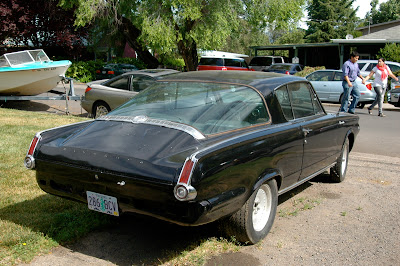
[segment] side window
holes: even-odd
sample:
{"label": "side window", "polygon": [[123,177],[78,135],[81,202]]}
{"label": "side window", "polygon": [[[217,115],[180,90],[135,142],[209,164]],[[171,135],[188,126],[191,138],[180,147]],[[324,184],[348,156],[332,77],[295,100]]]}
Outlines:
{"label": "side window", "polygon": [[141,75],[135,75],[137,76],[132,76],[132,91],[139,92],[145,89],[151,85],[154,81],[154,79],[150,77]]}
{"label": "side window", "polygon": [[283,86],[279,88],[275,91],[275,93],[281,107],[283,113],[287,121],[292,120],[293,120],[294,117],[293,116],[292,109],[290,103],[289,95],[286,86]]}
{"label": "side window", "polygon": [[297,82],[299,83],[292,83],[288,85],[288,89],[289,95],[292,105],[293,110],[294,118],[300,118],[310,116],[315,114],[313,101],[311,96],[311,92],[310,89],[307,84],[302,82]]}
{"label": "side window", "polygon": [[321,114],[325,113],[321,104],[318,99],[318,97],[314,90],[312,89],[310,84],[308,84],[308,86],[311,96],[313,106],[315,115],[316,114]]}
{"label": "side window", "polygon": [[106,85],[113,88],[125,90],[129,90],[129,76],[122,76],[119,78],[111,80],[108,84],[107,82]]}
{"label": "side window", "polygon": [[341,72],[336,72],[334,77],[333,81],[342,81],[343,79],[343,73]]}
{"label": "side window", "polygon": [[225,66],[236,67],[242,67],[242,60],[238,59],[225,59]]}
{"label": "side window", "polygon": [[359,68],[360,70],[364,67],[366,63],[358,63]]}
{"label": "side window", "polygon": [[389,67],[393,73],[396,72],[400,70],[400,67],[396,65],[389,64],[388,63]]}

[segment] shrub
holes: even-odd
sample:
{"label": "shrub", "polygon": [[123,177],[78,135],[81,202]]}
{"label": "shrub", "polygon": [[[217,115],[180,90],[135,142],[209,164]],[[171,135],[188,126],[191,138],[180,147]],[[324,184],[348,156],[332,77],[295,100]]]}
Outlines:
{"label": "shrub", "polygon": [[321,70],[325,69],[325,66],[321,66],[313,67],[306,66],[302,71],[296,73],[295,75],[297,76],[304,77],[309,74],[317,70]]}
{"label": "shrub", "polygon": [[377,58],[381,58],[381,57],[388,61],[400,62],[400,45],[395,43],[389,43],[385,45],[385,47],[380,49],[378,55],[377,53]]}
{"label": "shrub", "polygon": [[95,71],[103,66],[105,64],[101,61],[98,60],[94,61],[80,61],[72,63],[72,64],[68,69],[66,73],[66,76],[74,79],[84,83],[91,82],[89,81],[95,80]]}

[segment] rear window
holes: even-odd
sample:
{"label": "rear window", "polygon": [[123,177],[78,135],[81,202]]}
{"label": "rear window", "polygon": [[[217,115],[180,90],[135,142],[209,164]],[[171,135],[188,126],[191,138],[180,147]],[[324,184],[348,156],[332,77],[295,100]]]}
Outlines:
{"label": "rear window", "polygon": [[144,117],[147,120],[152,119],[152,121],[169,121],[191,126],[206,135],[229,131],[269,122],[269,116],[263,98],[254,90],[248,87],[234,84],[180,82],[164,82],[155,84],[144,91],[140,93],[125,104],[111,112],[108,116]]}
{"label": "rear window", "polygon": [[224,63],[222,58],[201,58],[199,64],[200,65],[205,65],[220,66],[224,66],[224,64],[222,63]]}
{"label": "rear window", "polygon": [[[251,60],[250,65],[255,66],[270,66],[272,63],[272,58],[268,57],[255,57]],[[281,63],[280,61],[279,63]]]}
{"label": "rear window", "polygon": [[225,66],[236,67],[247,67],[247,66],[244,60],[242,59],[224,59],[225,63]]}

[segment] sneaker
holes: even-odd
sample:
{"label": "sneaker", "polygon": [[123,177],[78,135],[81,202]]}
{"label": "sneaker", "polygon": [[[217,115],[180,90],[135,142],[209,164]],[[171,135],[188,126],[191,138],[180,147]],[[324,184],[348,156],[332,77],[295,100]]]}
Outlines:
{"label": "sneaker", "polygon": [[372,115],[371,111],[372,110],[368,109],[368,114]]}
{"label": "sneaker", "polygon": [[387,116],[383,114],[384,113],[379,113],[378,116],[383,117]]}

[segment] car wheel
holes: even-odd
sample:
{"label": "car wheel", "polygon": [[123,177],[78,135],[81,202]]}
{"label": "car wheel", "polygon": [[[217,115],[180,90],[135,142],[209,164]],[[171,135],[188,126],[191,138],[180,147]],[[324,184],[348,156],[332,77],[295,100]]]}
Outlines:
{"label": "car wheel", "polygon": [[110,108],[105,102],[96,102],[93,108],[93,117],[96,118],[100,117],[101,116],[105,115],[109,113],[111,109]]}
{"label": "car wheel", "polygon": [[278,199],[278,192],[276,180],[269,180],[257,189],[240,209],[230,217],[226,219],[223,223],[224,230],[228,236],[234,236],[236,240],[243,243],[254,244],[263,239],[269,232],[273,224],[275,218]]}
{"label": "car wheel", "polygon": [[342,147],[342,150],[340,155],[338,159],[337,160],[336,165],[331,168],[330,171],[330,176],[332,181],[337,183],[342,182],[345,178],[348,163],[349,147],[349,141],[347,137]]}

